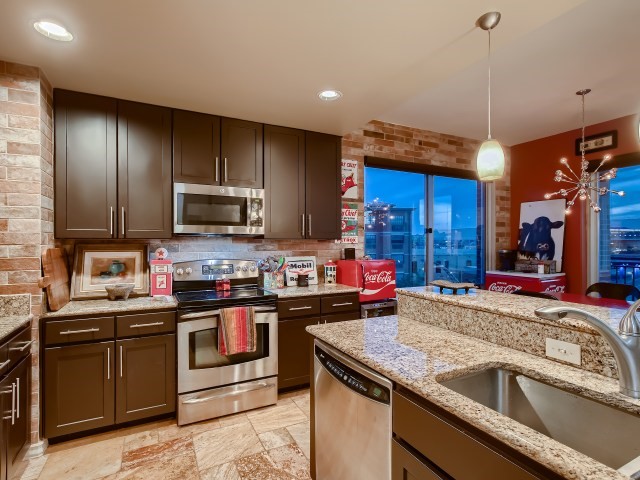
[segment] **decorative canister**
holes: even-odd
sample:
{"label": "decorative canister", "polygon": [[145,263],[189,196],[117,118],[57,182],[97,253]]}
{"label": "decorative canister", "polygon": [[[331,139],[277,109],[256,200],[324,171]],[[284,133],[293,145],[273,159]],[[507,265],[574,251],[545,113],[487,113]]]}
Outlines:
{"label": "decorative canister", "polygon": [[331,260],[324,264],[324,280],[326,284],[334,284],[338,282],[336,282],[337,272],[337,265]]}
{"label": "decorative canister", "polygon": [[276,288],[280,289],[285,287],[285,277],[284,272],[277,272],[275,273],[276,279]]}

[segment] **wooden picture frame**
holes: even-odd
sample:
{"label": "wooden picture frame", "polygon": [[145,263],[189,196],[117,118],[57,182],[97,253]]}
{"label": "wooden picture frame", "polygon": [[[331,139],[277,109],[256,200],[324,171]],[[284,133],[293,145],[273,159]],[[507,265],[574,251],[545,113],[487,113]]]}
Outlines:
{"label": "wooden picture frame", "polygon": [[100,245],[79,244],[75,249],[73,270],[71,283],[70,296],[72,300],[108,298],[104,285],[127,283],[133,283],[135,287],[129,296],[144,296],[149,294],[148,246],[144,244]]}

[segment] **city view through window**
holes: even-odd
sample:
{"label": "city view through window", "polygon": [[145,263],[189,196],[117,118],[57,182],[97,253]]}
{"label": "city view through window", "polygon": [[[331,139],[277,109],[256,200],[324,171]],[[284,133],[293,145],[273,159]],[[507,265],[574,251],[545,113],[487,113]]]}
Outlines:
{"label": "city view through window", "polygon": [[607,194],[599,197],[600,205],[602,210],[599,214],[599,263],[600,281],[631,284],[640,287],[640,166],[633,166],[618,169],[616,178],[609,181],[607,186],[611,189],[625,192],[625,196]]}
{"label": "city view through window", "polygon": [[484,279],[484,210],[482,190],[478,181],[366,167],[365,172],[365,253],[374,259],[394,259],[396,267],[397,283],[399,287],[426,285],[431,280],[442,279],[454,282],[470,282],[480,285]]}

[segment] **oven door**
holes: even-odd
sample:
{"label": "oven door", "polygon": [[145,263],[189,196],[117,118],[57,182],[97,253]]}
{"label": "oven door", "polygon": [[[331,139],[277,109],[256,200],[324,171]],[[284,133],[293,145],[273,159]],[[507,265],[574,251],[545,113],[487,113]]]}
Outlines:
{"label": "oven door", "polygon": [[217,347],[219,330],[220,310],[214,310],[180,314],[178,326],[178,394],[277,375],[278,371],[277,356],[277,313],[275,307],[256,306],[255,318],[256,322],[257,347],[255,352],[224,356],[219,354]]}
{"label": "oven door", "polygon": [[259,235],[264,234],[263,214],[264,210],[264,190],[258,189],[175,183],[174,188],[174,233],[211,234],[236,234]]}

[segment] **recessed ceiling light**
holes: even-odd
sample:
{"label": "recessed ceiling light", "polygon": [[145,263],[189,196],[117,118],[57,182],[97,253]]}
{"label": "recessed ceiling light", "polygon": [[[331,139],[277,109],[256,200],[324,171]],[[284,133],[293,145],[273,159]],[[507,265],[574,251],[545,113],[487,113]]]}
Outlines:
{"label": "recessed ceiling light", "polygon": [[68,42],[73,40],[73,35],[64,27],[58,24],[54,23],[50,21],[46,21],[42,20],[34,23],[35,30],[44,36],[54,40]]}
{"label": "recessed ceiling light", "polygon": [[338,99],[342,97],[342,93],[340,91],[336,90],[328,89],[329,90],[324,90],[319,92],[318,95],[319,98],[324,101],[333,101]]}

